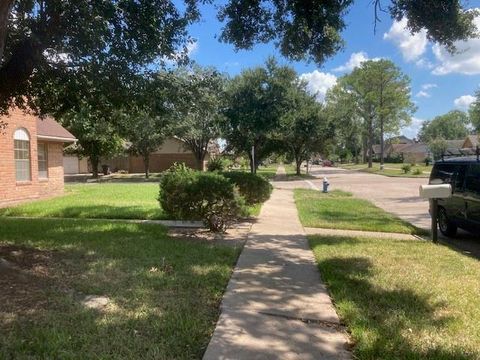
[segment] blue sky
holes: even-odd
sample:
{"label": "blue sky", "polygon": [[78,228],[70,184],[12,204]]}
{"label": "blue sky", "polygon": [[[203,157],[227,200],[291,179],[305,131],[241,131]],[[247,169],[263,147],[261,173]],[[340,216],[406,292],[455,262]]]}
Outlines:
{"label": "blue sky", "polygon": [[[387,14],[382,14],[382,22],[377,25],[377,30],[374,35],[373,9],[369,2],[357,1],[351,8],[346,18],[347,27],[343,33],[346,44],[345,49],[320,66],[306,62],[291,62],[281,56],[272,44],[257,45],[252,50],[235,52],[233,45],[218,42],[217,38],[223,25],[216,20],[214,6],[203,6],[202,11],[202,21],[191,26],[190,35],[196,39],[196,44],[191,47],[191,58],[200,64],[213,66],[232,75],[238,74],[242,69],[263,64],[268,56],[273,55],[282,63],[291,65],[307,80],[312,91],[318,92],[320,101],[328,88],[334,85],[336,78],[349,71],[363,60],[382,57],[392,60],[412,79],[412,99],[418,107],[411,126],[402,131],[406,136],[414,137],[423,119],[427,120],[453,109],[465,110],[473,98],[472,96],[480,84],[480,39],[471,40],[466,43],[457,44],[459,49],[464,50],[459,54],[452,56],[439,46],[428,42],[423,32],[414,36],[404,29],[404,24],[393,22]],[[480,29],[480,17],[476,23]]]}

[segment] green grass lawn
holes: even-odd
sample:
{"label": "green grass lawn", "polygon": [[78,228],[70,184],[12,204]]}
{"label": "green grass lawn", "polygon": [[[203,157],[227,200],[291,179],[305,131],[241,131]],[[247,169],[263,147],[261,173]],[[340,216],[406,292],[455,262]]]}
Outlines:
{"label": "green grass lawn", "polygon": [[398,240],[309,236],[310,244],[314,252],[320,271],[333,299],[339,316],[346,325],[355,343],[354,354],[357,359],[480,359],[480,262],[446,247],[419,240],[402,241]]}
{"label": "green grass lawn", "polygon": [[66,185],[65,189],[66,195],[47,200],[37,201],[6,209],[0,210],[0,214],[12,216],[52,217],[75,218],[133,219],[165,219],[166,217],[157,200],[159,191],[159,184],[148,183],[114,184],[98,183],[96,184],[86,184]]}
{"label": "green grass lawn", "polygon": [[424,233],[423,231],[377,207],[368,201],[361,199],[353,198],[351,194],[343,191],[335,190],[325,194],[319,191],[312,190],[296,189],[294,192],[295,200],[302,225],[306,227],[312,227],[334,229],[341,229],[371,231],[405,233],[409,234]]}
{"label": "green grass lawn", "polygon": [[[165,228],[158,225],[79,220],[41,219],[26,220],[22,219],[0,218],[0,256],[19,267],[21,271],[7,271],[1,268],[0,285],[0,359],[186,359],[201,358],[213,331],[218,317],[220,302],[240,249],[167,237]],[[81,302],[85,295],[99,295],[108,297],[109,303],[102,309],[88,309]]]}
{"label": "green grass lawn", "polygon": [[[85,184],[65,185],[65,191],[66,195],[46,200],[36,201],[25,204],[4,209],[0,209],[0,215],[9,216],[36,217],[69,218],[125,219],[167,219],[166,215],[160,207],[158,200],[159,188],[158,183],[96,183],[94,184]],[[261,204],[249,207],[248,211],[251,216],[259,215]]]}
{"label": "green grass lawn", "polygon": [[[373,167],[368,169],[368,164],[342,164],[338,166],[347,169],[354,170],[371,173],[388,176],[395,177],[413,177],[428,178],[431,172],[432,166],[426,166],[423,164],[418,164],[412,167],[410,172],[405,174],[401,168],[404,164],[400,163],[385,163],[383,172],[380,169],[380,163],[373,163]],[[413,173],[417,170],[422,173],[419,174]]]}

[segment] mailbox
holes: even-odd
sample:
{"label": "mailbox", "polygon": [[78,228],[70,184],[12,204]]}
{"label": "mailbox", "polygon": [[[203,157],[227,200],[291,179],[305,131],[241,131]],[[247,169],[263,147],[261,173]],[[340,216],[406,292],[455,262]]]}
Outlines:
{"label": "mailbox", "polygon": [[420,197],[424,199],[437,199],[450,198],[452,195],[452,188],[450,184],[443,184],[439,185],[421,185],[420,188]]}
{"label": "mailbox", "polygon": [[431,225],[432,239],[435,244],[437,242],[438,234],[437,224],[438,222],[438,199],[443,199],[452,197],[452,188],[450,184],[440,184],[438,185],[421,185],[419,191],[421,198],[430,200]]}

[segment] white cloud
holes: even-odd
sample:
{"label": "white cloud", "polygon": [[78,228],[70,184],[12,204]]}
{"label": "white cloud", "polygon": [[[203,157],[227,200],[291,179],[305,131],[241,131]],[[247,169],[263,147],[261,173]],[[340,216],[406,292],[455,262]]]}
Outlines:
{"label": "white cloud", "polygon": [[423,90],[428,90],[433,88],[437,88],[438,87],[437,84],[431,83],[425,83],[427,84],[423,84],[422,87]]}
{"label": "white cloud", "polygon": [[476,99],[474,96],[470,95],[464,95],[459,97],[454,100],[454,105],[458,108],[462,109],[463,110],[467,110],[470,106]]}
{"label": "white cloud", "polygon": [[[437,44],[433,45],[432,50],[435,57],[438,62],[432,72],[435,75],[443,75],[451,73],[459,73],[469,75],[473,75],[480,74],[480,38],[474,38],[466,41],[459,41],[454,43],[458,51],[456,54],[450,54],[444,47]],[[474,23],[480,31],[480,16],[475,18]]]}
{"label": "white cloud", "polygon": [[415,95],[415,97],[420,98],[430,98],[431,96],[430,92],[428,90],[432,89],[437,87],[437,84],[430,83],[426,83],[421,86],[421,90]]}
{"label": "white cloud", "polygon": [[307,90],[311,93],[316,95],[317,101],[322,102],[325,100],[325,95],[328,90],[336,84],[337,80],[336,76],[332,74],[328,73],[324,73],[317,70],[313,70],[315,71],[309,73],[305,73],[300,76],[300,79],[307,82]]}
{"label": "white cloud", "polygon": [[411,139],[416,138],[424,120],[425,119],[415,118],[417,117],[412,117],[412,121],[410,125],[409,126],[402,129],[401,134]]}
{"label": "white cloud", "polygon": [[418,92],[415,96],[419,98],[423,97],[424,98],[428,98],[432,96],[427,92],[423,90],[422,90]]}
{"label": "white cloud", "polygon": [[424,58],[421,58],[415,62],[416,66],[420,68],[427,69],[433,69],[435,66],[432,62]]}
{"label": "white cloud", "polygon": [[[428,41],[426,35],[426,30],[421,30],[420,32],[413,34],[406,28],[407,23],[407,19],[404,18],[400,21],[394,21],[388,32],[384,34],[383,38],[392,41],[399,49],[405,61],[410,62],[417,60],[424,54],[427,48]],[[420,64],[424,61],[425,66],[427,63],[420,58]]]}
{"label": "white cloud", "polygon": [[369,58],[366,52],[355,52],[351,54],[350,58],[345,64],[340,66],[333,69],[333,71],[338,72],[351,71],[357,67],[358,67],[364,62],[369,60],[373,60],[375,61],[380,59],[381,58],[377,58],[369,59]]}

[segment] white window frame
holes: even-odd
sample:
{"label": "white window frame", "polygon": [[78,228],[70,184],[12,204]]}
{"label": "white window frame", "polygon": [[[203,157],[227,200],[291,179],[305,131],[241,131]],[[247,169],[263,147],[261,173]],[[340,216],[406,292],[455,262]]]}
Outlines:
{"label": "white window frame", "polygon": [[[31,181],[31,147],[30,138],[29,134],[27,130],[23,128],[17,128],[14,133],[14,150],[15,172],[16,182],[26,182]],[[23,156],[18,156],[23,153]],[[20,176],[20,172],[22,173]]]}
{"label": "white window frame", "polygon": [[[48,169],[49,171],[48,164],[48,143],[40,142],[38,142],[37,145],[38,168],[38,173],[39,179],[44,180],[49,178]],[[42,163],[43,164],[45,165],[45,169],[43,170],[40,169]],[[40,156],[43,152],[44,157],[42,160]],[[43,151],[40,151],[40,147],[43,147]]]}

